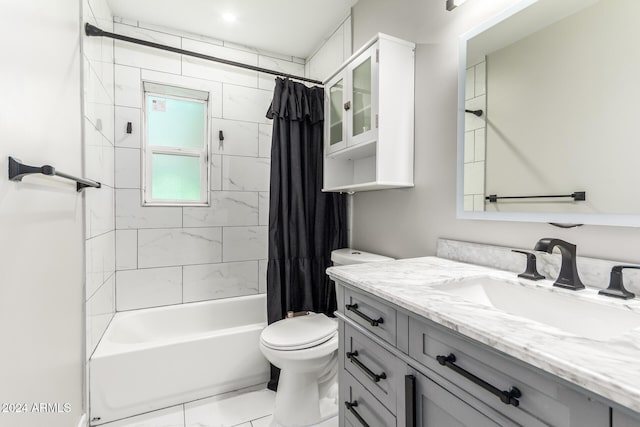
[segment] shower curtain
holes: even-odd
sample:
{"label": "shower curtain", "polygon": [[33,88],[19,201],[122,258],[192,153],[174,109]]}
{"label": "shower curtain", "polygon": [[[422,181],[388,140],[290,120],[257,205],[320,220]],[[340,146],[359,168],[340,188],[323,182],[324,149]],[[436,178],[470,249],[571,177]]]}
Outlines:
{"label": "shower curtain", "polygon": [[[323,115],[324,90],[320,87],[307,87],[303,84],[286,79],[277,78],[272,102],[266,116],[273,120],[269,213],[269,248],[267,275],[267,302],[268,322],[272,323],[285,317],[288,311],[314,311],[332,316],[336,308],[335,288],[324,271],[330,266],[330,255],[332,250],[347,247],[346,214],[346,195],[322,192],[323,170]],[[277,371],[272,368],[272,378],[268,387],[275,389],[277,382]]]}

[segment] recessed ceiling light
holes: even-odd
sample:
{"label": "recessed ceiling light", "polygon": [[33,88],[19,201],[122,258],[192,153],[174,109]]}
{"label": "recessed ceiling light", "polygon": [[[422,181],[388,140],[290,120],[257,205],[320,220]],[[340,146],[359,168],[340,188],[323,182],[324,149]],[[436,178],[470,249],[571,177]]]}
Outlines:
{"label": "recessed ceiling light", "polygon": [[236,21],[236,17],[234,14],[230,13],[224,13],[223,12],[222,17],[226,22],[234,22]]}

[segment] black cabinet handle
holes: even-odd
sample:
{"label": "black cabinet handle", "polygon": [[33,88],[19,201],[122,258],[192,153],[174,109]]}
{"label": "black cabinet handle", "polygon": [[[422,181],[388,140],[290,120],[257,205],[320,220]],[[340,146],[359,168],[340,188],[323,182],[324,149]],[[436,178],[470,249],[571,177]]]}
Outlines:
{"label": "black cabinet handle", "polygon": [[370,323],[370,325],[375,327],[380,325],[379,324],[384,324],[383,318],[381,317],[377,319],[373,319],[358,310],[358,304],[346,304],[346,309],[353,312],[360,317],[369,323]]}
{"label": "black cabinet handle", "polygon": [[346,407],[352,414],[360,423],[363,427],[369,427],[369,425],[354,408],[358,406],[358,402],[355,400],[351,402],[347,401],[344,402]]}
{"label": "black cabinet handle", "polygon": [[405,405],[406,423],[406,427],[416,427],[416,379],[414,375],[405,375]]}
{"label": "black cabinet handle", "polygon": [[519,389],[515,387],[511,387],[510,391],[503,391],[497,388],[455,364],[456,358],[452,353],[447,356],[441,355],[436,356],[436,359],[440,365],[448,367],[469,380],[485,389],[496,396],[505,404],[517,407],[520,405],[518,400],[522,395]]}
{"label": "black cabinet handle", "polygon": [[354,364],[358,367],[373,381],[377,383],[382,379],[386,379],[387,377],[383,371],[381,374],[376,374],[365,365],[357,358],[358,354],[357,350],[352,352],[347,352],[346,357]]}

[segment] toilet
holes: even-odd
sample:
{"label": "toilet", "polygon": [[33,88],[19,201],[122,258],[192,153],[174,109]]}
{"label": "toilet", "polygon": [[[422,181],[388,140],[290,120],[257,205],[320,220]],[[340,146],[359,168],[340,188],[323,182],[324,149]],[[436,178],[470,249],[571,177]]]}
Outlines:
{"label": "toilet", "polygon": [[[272,364],[281,369],[273,419],[271,427],[297,427],[337,425],[338,403],[338,386],[337,381],[338,359],[338,327],[337,320],[320,313],[309,312],[305,315],[288,318],[275,322],[264,329],[260,337],[260,348],[263,354]],[[356,250],[349,248],[332,251],[332,260],[335,265],[342,265],[391,260],[391,258]]]}

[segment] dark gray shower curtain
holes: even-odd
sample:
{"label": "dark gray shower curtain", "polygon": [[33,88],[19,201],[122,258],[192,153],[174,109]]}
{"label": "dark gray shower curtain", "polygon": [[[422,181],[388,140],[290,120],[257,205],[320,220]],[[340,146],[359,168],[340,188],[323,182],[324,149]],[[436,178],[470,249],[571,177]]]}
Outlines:
{"label": "dark gray shower curtain", "polygon": [[[288,311],[314,311],[332,316],[336,308],[335,288],[324,271],[330,266],[331,250],[347,247],[346,216],[346,195],[322,192],[323,162],[323,115],[324,90],[320,87],[309,88],[302,84],[288,79],[277,78],[272,103],[266,116],[273,120],[269,214],[269,248],[267,275],[267,302],[268,322],[272,323],[285,317]],[[277,380],[273,375],[270,387],[274,386]]]}

